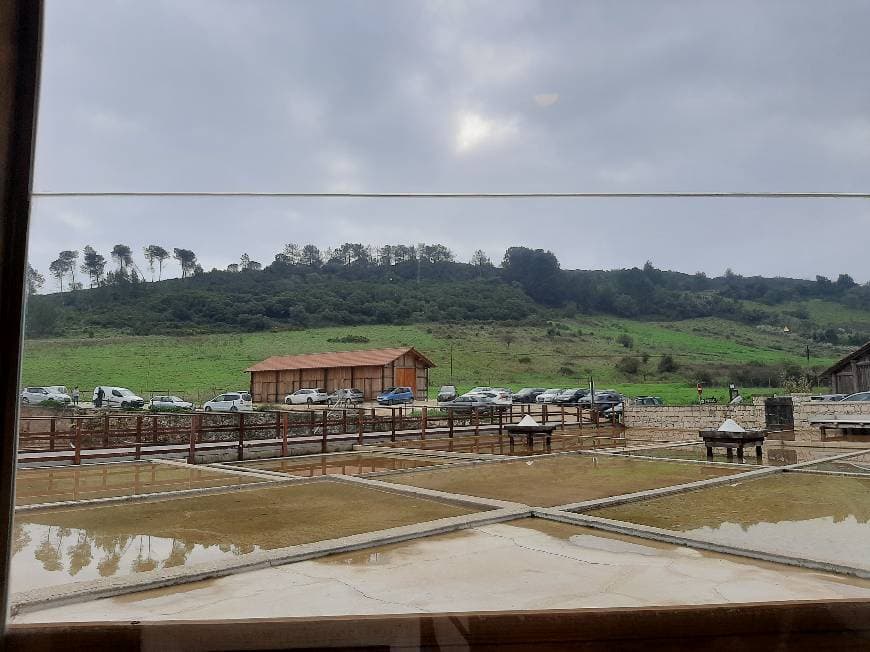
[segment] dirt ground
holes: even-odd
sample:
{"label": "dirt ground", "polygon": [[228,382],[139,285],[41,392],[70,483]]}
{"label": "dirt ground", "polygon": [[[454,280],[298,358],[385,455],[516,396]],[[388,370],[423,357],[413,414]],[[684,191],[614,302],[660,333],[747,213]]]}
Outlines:
{"label": "dirt ground", "polygon": [[696,464],[648,461],[608,456],[566,455],[556,457],[479,465],[473,468],[441,469],[411,473],[385,479],[391,482],[475,496],[515,501],[534,506],[551,506],[606,497],[733,474],[741,470]]}

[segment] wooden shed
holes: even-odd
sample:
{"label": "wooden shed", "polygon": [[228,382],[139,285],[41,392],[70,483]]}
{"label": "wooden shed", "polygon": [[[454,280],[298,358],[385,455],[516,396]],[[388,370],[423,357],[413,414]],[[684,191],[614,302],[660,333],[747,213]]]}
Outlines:
{"label": "wooden shed", "polygon": [[301,388],[324,388],[330,393],[338,389],[357,388],[363,392],[366,400],[374,399],[384,388],[392,386],[404,386],[413,387],[417,400],[426,400],[429,383],[429,369],[435,366],[433,362],[412,347],[396,348],[333,352],[271,357],[245,370],[251,374],[250,391],[254,402],[282,402],[285,396]]}
{"label": "wooden shed", "polygon": [[832,393],[849,394],[865,391],[870,391],[870,341],[860,348],[846,356],[826,370],[823,375],[830,376]]}

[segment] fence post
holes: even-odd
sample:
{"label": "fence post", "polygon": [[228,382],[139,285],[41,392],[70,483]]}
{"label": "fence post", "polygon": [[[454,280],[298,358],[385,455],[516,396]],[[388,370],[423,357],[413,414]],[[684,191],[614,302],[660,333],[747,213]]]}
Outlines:
{"label": "fence post", "polygon": [[49,448],[50,452],[55,450],[55,434],[56,430],[55,417],[50,417],[50,425]]}
{"label": "fence post", "polygon": [[142,415],[137,415],[136,430],[135,441],[136,439],[135,456],[135,460],[141,460],[141,445],[142,423],[143,419]]}
{"label": "fence post", "polygon": [[239,420],[239,424],[238,428],[239,434],[239,439],[237,455],[239,461],[242,461],[244,458],[244,437],[245,433],[244,426],[244,413],[240,412],[238,414]]}
{"label": "fence post", "polygon": [[472,408],[473,414],[474,429],[475,437],[479,436],[479,408],[474,407],[476,408]]}
{"label": "fence post", "polygon": [[107,449],[109,446],[109,416],[107,412],[104,416],[103,433],[103,448]]}
{"label": "fence post", "polygon": [[453,439],[454,435],[454,408],[450,407],[448,409],[448,422],[449,438]]}
{"label": "fence post", "polygon": [[582,409],[578,404],[576,407],[576,420],[578,424],[578,426],[582,431]]}
{"label": "fence post", "polygon": [[391,413],[391,441],[396,442],[396,419],[395,408],[391,407],[390,409]]}
{"label": "fence post", "polygon": [[423,405],[421,416],[421,439],[425,439],[426,435],[427,424],[428,418],[428,407]]}
{"label": "fence post", "polygon": [[195,464],[195,458],[197,438],[198,415],[194,413],[191,416],[189,439],[189,445],[188,464]]}
{"label": "fence post", "polygon": [[327,451],[328,422],[328,411],[323,409],[322,420],[322,453],[326,453]]}
{"label": "fence post", "polygon": [[542,424],[546,424],[547,423],[548,413],[548,407],[546,403],[542,404]]}
{"label": "fence post", "polygon": [[81,464],[81,434],[80,421],[75,419],[74,424],[74,464],[79,465]]}
{"label": "fence post", "polygon": [[503,412],[499,411],[498,433],[499,437],[499,441],[501,441],[501,439],[503,432]]}
{"label": "fence post", "polygon": [[155,444],[157,443],[158,435],[158,418],[156,414],[152,417],[152,443]]}
{"label": "fence post", "polygon": [[312,437],[314,436],[315,422],[315,418],[313,410],[309,410],[309,436]]}
{"label": "fence post", "polygon": [[561,418],[561,431],[564,432],[565,430],[565,411],[564,406],[560,406]]}
{"label": "fence post", "polygon": [[365,409],[359,407],[357,417],[357,424],[358,442],[361,446],[364,441],[365,417]]}
{"label": "fence post", "polygon": [[281,417],[282,429],[282,457],[286,457],[288,454],[288,440],[289,418],[289,414],[285,411],[282,416],[280,412],[278,417]]}

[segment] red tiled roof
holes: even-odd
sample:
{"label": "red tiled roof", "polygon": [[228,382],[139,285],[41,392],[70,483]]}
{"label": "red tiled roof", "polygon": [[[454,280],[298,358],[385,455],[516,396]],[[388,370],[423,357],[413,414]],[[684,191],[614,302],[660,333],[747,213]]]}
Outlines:
{"label": "red tiled roof", "polygon": [[290,370],[301,369],[346,367],[369,366],[380,366],[388,364],[407,353],[412,352],[421,359],[427,366],[434,367],[434,363],[412,347],[332,352],[282,356],[273,356],[246,369],[245,372]]}

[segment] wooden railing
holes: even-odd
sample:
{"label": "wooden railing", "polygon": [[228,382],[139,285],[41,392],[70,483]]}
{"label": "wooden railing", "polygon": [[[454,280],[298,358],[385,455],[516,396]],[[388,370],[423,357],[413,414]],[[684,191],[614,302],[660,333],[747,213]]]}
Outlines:
{"label": "wooden railing", "polygon": [[501,435],[506,425],[516,422],[528,413],[540,423],[555,423],[561,431],[615,423],[599,416],[598,411],[573,407],[522,404],[495,409],[456,410],[427,407],[355,408],[295,408],[265,412],[124,413],[104,412],[87,415],[63,416],[33,416],[20,418],[19,459],[23,461],[70,461],[78,465],[85,459],[120,457],[139,459],[146,455],[161,453],[186,453],[189,462],[194,464],[200,452],[235,449],[239,460],[243,459],[246,448],[281,445],[281,455],[287,455],[290,444],[320,442],[322,451],[326,453],[329,442],[352,441],[362,444],[368,438],[388,438],[395,442],[398,436],[424,439],[428,436],[454,437],[457,433],[478,435],[482,432],[496,432]]}

